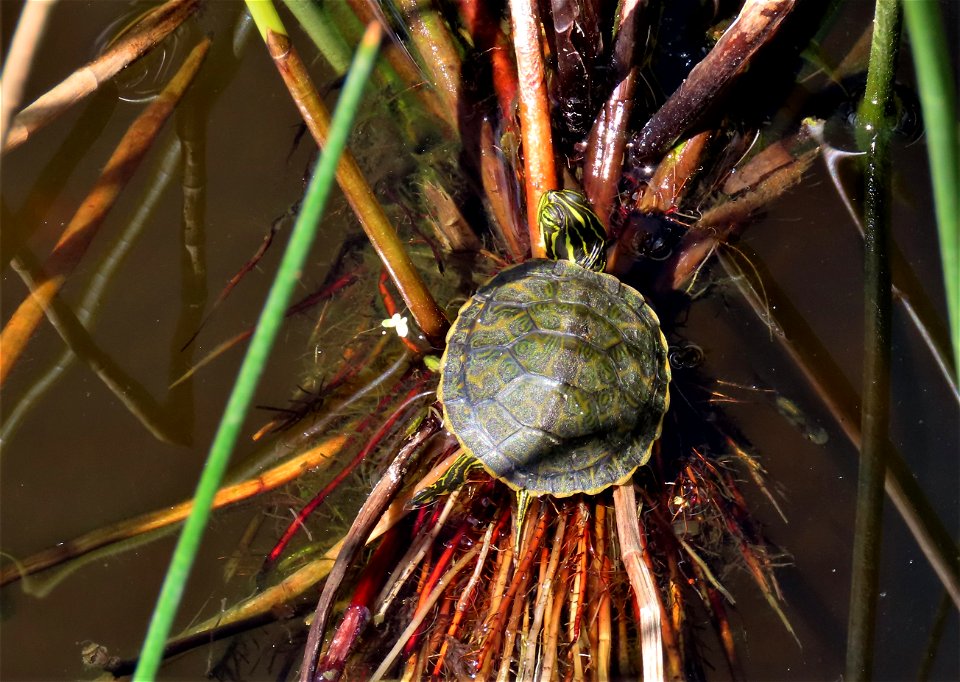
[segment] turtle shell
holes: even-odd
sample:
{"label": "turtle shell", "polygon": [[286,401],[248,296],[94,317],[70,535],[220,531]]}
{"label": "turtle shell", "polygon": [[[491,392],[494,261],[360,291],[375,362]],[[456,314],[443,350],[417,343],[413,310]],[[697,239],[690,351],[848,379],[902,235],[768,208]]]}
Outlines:
{"label": "turtle shell", "polygon": [[491,474],[517,490],[559,496],[597,492],[628,479],[650,456],[652,444],[660,435],[663,417],[668,407],[670,372],[665,341],[657,316],[640,293],[610,275],[592,272],[568,261],[532,260],[503,271],[486,284],[464,305],[448,334],[439,390],[446,426]]}

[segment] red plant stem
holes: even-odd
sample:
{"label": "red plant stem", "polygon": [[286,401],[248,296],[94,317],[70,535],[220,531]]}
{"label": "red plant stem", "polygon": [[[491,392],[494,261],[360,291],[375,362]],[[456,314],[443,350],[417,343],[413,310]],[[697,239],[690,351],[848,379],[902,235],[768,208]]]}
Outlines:
{"label": "red plant stem", "polygon": [[376,597],[387,578],[391,567],[401,547],[401,542],[407,535],[408,529],[399,524],[390,529],[370,558],[360,577],[352,598],[331,641],[326,654],[318,665],[317,674],[325,680],[337,680],[342,674],[347,660],[362,631],[370,619],[372,602]]}
{"label": "red plant stem", "polygon": [[[433,672],[433,677],[439,677],[443,671],[443,667],[449,641],[456,637],[461,622],[466,612],[466,608],[472,598],[472,594],[476,587],[476,583],[473,583],[469,592],[461,595],[447,632],[447,636],[442,644]],[[502,510],[491,535],[491,543],[495,542],[511,514],[511,508],[507,507]]]}
{"label": "red plant stem", "polygon": [[517,70],[511,55],[508,39],[500,28],[499,22],[490,13],[489,0],[458,0],[457,4],[461,21],[473,37],[476,50],[490,59],[493,86],[500,108],[503,122],[507,129],[514,129],[514,112],[516,107],[518,87]]}
{"label": "red plant stem", "polygon": [[[433,394],[433,391],[422,391],[427,379],[422,379],[408,392],[403,401],[366,444],[342,470],[315,496],[300,511],[284,532],[280,539],[267,556],[259,574],[264,575],[271,569],[296,533],[304,524],[306,520],[324,501],[382,441],[390,430],[411,405],[417,400]],[[359,424],[352,439],[364,429],[372,418],[379,413],[392,399],[394,394],[392,392],[382,399],[375,410]]]}
{"label": "red plant stem", "polygon": [[[419,591],[419,597],[416,612],[423,607],[437,583],[445,572],[469,527],[468,519],[464,519],[461,523],[455,534],[438,560],[423,586]],[[420,636],[425,628],[425,624],[421,624],[407,642],[402,651],[402,656],[407,659],[414,653]]]}
{"label": "red plant stem", "polygon": [[435,505],[431,508],[423,508],[421,511],[426,513],[419,515],[415,523],[412,535],[415,536],[421,532],[424,528],[431,529],[437,523],[439,518],[443,512],[444,505]]}
{"label": "red plant stem", "polygon": [[511,602],[523,586],[527,584],[529,580],[530,567],[537,556],[539,547],[546,533],[548,516],[545,510],[541,505],[538,523],[525,554],[522,559],[512,579],[507,591],[490,625],[486,630],[487,634],[479,658],[478,670],[484,670],[498,640],[507,618]]}
{"label": "red plant stem", "polygon": [[544,192],[556,189],[558,184],[553,148],[542,53],[539,40],[540,34],[539,11],[535,0],[510,0],[509,4],[518,71],[521,135],[525,167],[525,195],[528,228],[533,258],[542,258],[546,256],[545,244],[540,232],[537,211],[537,203]]}

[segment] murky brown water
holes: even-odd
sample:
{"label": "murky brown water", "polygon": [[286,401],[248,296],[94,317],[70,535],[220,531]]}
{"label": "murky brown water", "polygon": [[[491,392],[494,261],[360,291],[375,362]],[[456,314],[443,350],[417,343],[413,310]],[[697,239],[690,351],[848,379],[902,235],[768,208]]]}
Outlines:
{"label": "murky brown water", "polygon": [[[786,525],[757,494],[755,504],[772,540],[791,554],[793,564],[779,571],[789,616],[803,645],[799,648],[742,573],[721,576],[739,599],[733,625],[742,627],[741,650],[748,679],[838,679],[843,667],[857,454],[794,368],[729,286],[694,304],[682,334],[705,350],[704,374],[734,382],[775,387],[829,436],[826,445],[816,445],[778,414],[763,395],[748,391],[728,412],[746,434],[785,497]],[[109,523],[189,498],[243,352],[235,349],[198,373],[178,405],[192,446],[162,444],[142,427],[86,366],[74,364],[3,442],[0,550],[18,558]],[[236,74],[215,93],[206,128],[206,283],[210,300],[258,246],[270,222],[298,199],[311,145],[301,143],[288,159],[299,118],[255,34],[240,58]],[[86,676],[78,658],[82,641],[98,641],[123,657],[137,652],[174,542],[170,537],[89,563],[65,578],[43,598],[31,594],[43,585],[32,580],[3,589],[0,631],[0,676],[4,679],[71,679]],[[862,304],[859,280],[860,241],[819,165],[799,189],[777,202],[745,238],[855,386],[859,386]],[[98,305],[94,340],[171,415],[167,385],[183,362],[184,320],[191,320],[189,287],[182,284],[178,175]],[[40,214],[23,216],[14,228],[33,231],[28,244],[34,254],[45,254],[140,105],[124,103],[108,88],[3,159],[3,203],[15,215],[21,212],[46,166],[73,167],[62,189],[40,198]],[[958,410],[915,335],[898,311],[894,341],[894,441],[953,535],[958,531]],[[914,679],[942,592],[927,563],[894,511],[887,505],[876,670],[878,679]],[[255,504],[215,516],[180,612],[179,624],[216,613],[222,604],[250,592],[249,572],[281,524],[271,519],[248,555],[246,572],[224,587],[222,569],[250,518],[264,510]],[[932,297],[940,302],[926,166],[922,144],[897,148],[897,236]],[[58,6],[25,97],[30,100],[92,55],[95,35],[125,9],[121,4],[68,2]],[[280,251],[276,245],[204,329],[192,354],[194,360],[255,321]],[[312,322],[301,318],[286,326],[257,395],[258,404],[284,405],[314,355],[307,343]],[[63,296],[78,301],[112,242],[133,213],[163,146],[171,143],[173,121],[113,211]],[[2,417],[6,420],[30,386],[62,351],[62,342],[49,325],[43,325],[3,391]],[[337,235],[354,226],[337,201],[304,278],[312,287],[324,279]],[[214,31],[218,49],[204,69],[226,68],[235,6],[211,2],[204,11],[201,28]],[[957,616],[950,615],[934,670],[935,679],[959,679]],[[64,145],[77,126],[105,118],[104,128],[77,159],[63,159]],[[176,661],[166,676],[198,678],[223,644]],[[21,301],[26,289],[8,266],[2,273],[3,319]],[[18,5],[1,3],[5,46]],[[245,430],[250,434],[270,417],[254,411]],[[373,291],[358,295],[355,306],[369,306]],[[318,83],[330,77],[316,67]],[[254,449],[243,445],[236,460]]]}

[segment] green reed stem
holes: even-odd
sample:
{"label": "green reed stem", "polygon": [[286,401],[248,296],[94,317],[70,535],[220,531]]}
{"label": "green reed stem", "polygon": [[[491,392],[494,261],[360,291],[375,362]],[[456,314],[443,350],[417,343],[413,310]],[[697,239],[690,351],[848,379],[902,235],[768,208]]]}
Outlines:
{"label": "green reed stem", "polygon": [[[166,641],[209,517],[213,498],[220,484],[231,454],[291,296],[301,272],[335,180],[336,169],[357,112],[363,90],[373,68],[380,39],[379,27],[368,30],[360,45],[332,120],[328,141],[309,185],[302,209],[293,228],[289,243],[270,291],[211,448],[195,494],[193,509],[182,530],[155,609],[134,676],[134,680],[154,680]],[[269,4],[251,1],[250,5]]]}
{"label": "green reed stem", "polygon": [[852,575],[846,659],[846,680],[871,680],[882,531],[883,487],[886,470],[885,449],[889,428],[891,296],[891,278],[889,260],[890,223],[889,208],[889,143],[891,128],[889,117],[897,49],[900,36],[900,12],[897,0],[877,0],[866,91],[859,110],[858,142],[866,154],[864,218],[865,329],[861,426],[862,436],[854,533]]}
{"label": "green reed stem", "polygon": [[927,139],[927,146],[934,193],[934,199],[954,356],[954,369],[960,379],[960,142],[958,138],[957,95],[940,11],[936,0],[905,0],[903,10],[915,68]]}
{"label": "green reed stem", "polygon": [[283,0],[287,7],[297,20],[320,52],[338,76],[346,72],[349,66],[351,54],[349,47],[324,7],[312,0]]}

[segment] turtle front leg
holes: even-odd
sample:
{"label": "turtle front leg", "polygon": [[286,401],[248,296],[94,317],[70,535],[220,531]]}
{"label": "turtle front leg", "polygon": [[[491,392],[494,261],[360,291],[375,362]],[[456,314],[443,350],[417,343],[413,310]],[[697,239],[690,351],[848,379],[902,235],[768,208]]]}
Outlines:
{"label": "turtle front leg", "polygon": [[470,474],[483,468],[479,460],[463,452],[436,481],[413,496],[408,504],[410,509],[417,509],[431,504],[444,495],[448,494],[461,487],[469,478]]}

